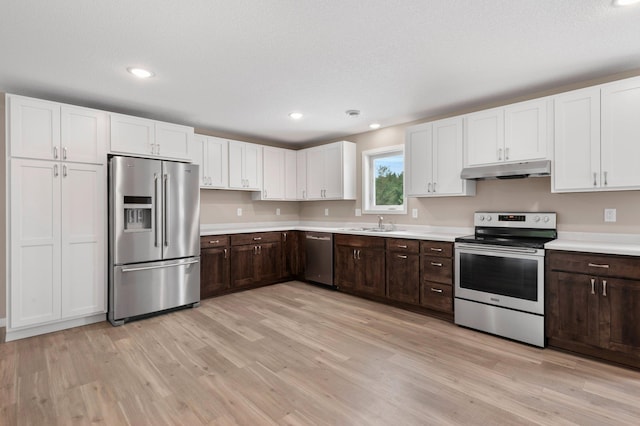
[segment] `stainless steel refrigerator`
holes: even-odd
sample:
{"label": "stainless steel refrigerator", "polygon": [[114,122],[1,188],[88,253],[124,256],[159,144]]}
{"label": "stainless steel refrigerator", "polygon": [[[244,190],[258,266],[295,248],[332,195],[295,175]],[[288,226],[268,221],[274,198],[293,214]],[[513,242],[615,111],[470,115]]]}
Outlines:
{"label": "stainless steel refrigerator", "polygon": [[168,161],[117,156],[109,159],[109,302],[108,319],[114,325],[120,325],[133,318],[187,305],[196,305],[200,302],[199,185],[199,170],[197,165]]}

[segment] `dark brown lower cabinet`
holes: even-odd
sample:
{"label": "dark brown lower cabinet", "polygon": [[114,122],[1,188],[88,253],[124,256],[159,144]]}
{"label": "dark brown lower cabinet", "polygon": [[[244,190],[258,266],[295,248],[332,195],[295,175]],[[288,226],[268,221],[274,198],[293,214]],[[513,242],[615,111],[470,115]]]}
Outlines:
{"label": "dark brown lower cabinet", "polygon": [[420,297],[420,304],[429,309],[453,315],[453,244],[449,242],[425,241],[421,241],[421,274]]}
{"label": "dark brown lower cabinet", "polygon": [[200,298],[203,299],[218,295],[228,290],[230,282],[229,280],[230,276],[230,252],[228,244],[229,236],[206,236],[201,238],[201,252],[200,275],[201,279],[200,292]]}
{"label": "dark brown lower cabinet", "polygon": [[274,283],[281,279],[282,273],[282,245],[280,232],[264,232],[266,233],[242,234],[231,235],[231,288],[235,289],[239,288],[256,286]]}
{"label": "dark brown lower cabinet", "polygon": [[348,291],[366,295],[385,296],[385,283],[386,279],[385,268],[385,242],[383,238],[351,235],[335,234],[334,239],[334,264],[335,284],[340,288]]}
{"label": "dark brown lower cabinet", "polygon": [[418,305],[420,300],[420,269],[419,240],[414,240],[398,239],[388,238],[386,241],[386,266],[387,288],[387,297],[396,301]]}
{"label": "dark brown lower cabinet", "polygon": [[282,279],[288,279],[297,278],[303,276],[302,266],[303,262],[301,246],[300,233],[297,231],[286,231],[282,233],[282,254],[283,258],[282,263]]}
{"label": "dark brown lower cabinet", "polygon": [[640,259],[635,257],[553,251],[548,251],[546,259],[546,333],[550,345],[634,366],[640,368]]}

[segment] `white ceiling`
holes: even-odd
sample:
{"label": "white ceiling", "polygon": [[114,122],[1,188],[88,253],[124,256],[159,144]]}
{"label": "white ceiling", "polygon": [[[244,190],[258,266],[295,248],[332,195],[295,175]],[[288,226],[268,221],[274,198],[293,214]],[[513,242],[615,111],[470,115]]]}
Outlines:
{"label": "white ceiling", "polygon": [[[323,141],[366,131],[370,122],[379,122],[384,127],[604,75],[640,68],[640,6],[612,7],[611,0],[155,0],[0,0],[0,90],[137,115],[272,141],[299,143]],[[129,66],[142,66],[156,72],[156,76],[143,82],[125,72]],[[286,114],[297,109],[306,115],[301,121],[291,121]],[[348,108],[363,111],[359,119],[345,116]]]}

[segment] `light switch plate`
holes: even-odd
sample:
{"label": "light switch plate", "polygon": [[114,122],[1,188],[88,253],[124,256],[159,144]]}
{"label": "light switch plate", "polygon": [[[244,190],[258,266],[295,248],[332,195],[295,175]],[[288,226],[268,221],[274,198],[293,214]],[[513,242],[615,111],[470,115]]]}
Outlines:
{"label": "light switch plate", "polygon": [[358,208],[356,209],[355,210],[355,216],[362,216],[362,210]]}
{"label": "light switch plate", "polygon": [[281,213],[281,212],[280,208],[276,208],[276,214],[278,217]]}
{"label": "light switch plate", "polygon": [[242,208],[237,208],[237,216],[242,216]]}
{"label": "light switch plate", "polygon": [[417,208],[413,208],[412,211],[412,218],[417,219],[418,217],[418,210]]}
{"label": "light switch plate", "polygon": [[329,216],[329,209],[327,208],[325,208],[324,212],[325,216]]}
{"label": "light switch plate", "polygon": [[604,221],[607,222],[616,222],[617,218],[617,210],[615,209],[604,209]]}

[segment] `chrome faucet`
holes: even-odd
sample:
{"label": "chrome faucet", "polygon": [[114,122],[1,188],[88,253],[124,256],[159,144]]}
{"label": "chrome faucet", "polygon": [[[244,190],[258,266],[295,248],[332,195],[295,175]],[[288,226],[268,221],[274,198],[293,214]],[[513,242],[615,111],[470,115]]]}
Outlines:
{"label": "chrome faucet", "polygon": [[378,216],[378,227],[379,229],[383,229],[384,227],[383,222],[383,218],[384,220],[383,216]]}

